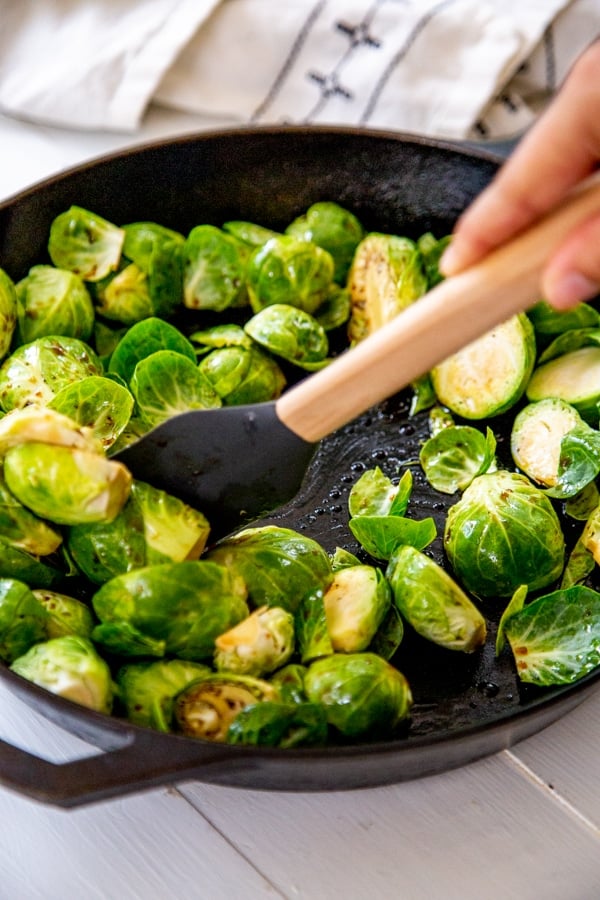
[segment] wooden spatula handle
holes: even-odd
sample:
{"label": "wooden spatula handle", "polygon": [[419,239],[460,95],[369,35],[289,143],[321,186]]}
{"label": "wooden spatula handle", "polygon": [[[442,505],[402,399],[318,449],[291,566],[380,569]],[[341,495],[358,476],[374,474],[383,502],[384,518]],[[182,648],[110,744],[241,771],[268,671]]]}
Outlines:
{"label": "wooden spatula handle", "polygon": [[515,314],[526,310],[539,300],[540,276],[547,260],[572,228],[600,209],[600,171],[581,184],[568,198],[538,223],[492,253],[465,272],[444,281],[382,328],[321,370],[284,393],[276,405],[278,416],[285,425],[306,441],[316,442],[379,402],[401,389],[458,350]]}

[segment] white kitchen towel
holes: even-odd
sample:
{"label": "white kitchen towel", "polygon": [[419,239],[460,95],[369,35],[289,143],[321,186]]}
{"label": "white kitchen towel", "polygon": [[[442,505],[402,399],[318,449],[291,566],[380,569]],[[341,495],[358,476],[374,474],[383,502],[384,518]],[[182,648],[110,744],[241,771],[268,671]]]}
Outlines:
{"label": "white kitchen towel", "polygon": [[530,123],[576,57],[600,33],[600,0],[405,0],[153,0],[0,0],[0,110],[17,116],[75,128],[135,131],[152,102],[236,124],[297,123],[343,124],[387,128],[452,139],[499,138],[519,132]]}

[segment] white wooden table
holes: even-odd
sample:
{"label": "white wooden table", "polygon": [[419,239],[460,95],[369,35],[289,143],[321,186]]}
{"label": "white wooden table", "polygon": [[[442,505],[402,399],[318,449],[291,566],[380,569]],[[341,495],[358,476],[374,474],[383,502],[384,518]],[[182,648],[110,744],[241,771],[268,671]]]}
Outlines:
{"label": "white wooden table", "polygon": [[[391,787],[341,793],[301,794],[256,792],[189,783],[145,792],[67,812],[32,801],[0,788],[0,900],[258,900],[280,898],[371,900],[598,900],[600,896],[600,690],[558,722],[510,750],[452,772]],[[129,144],[218,124],[156,110],[150,114],[141,133],[131,136],[68,132],[0,119],[0,200],[61,168]],[[40,718],[0,685],[0,737],[56,763],[98,752]]]}

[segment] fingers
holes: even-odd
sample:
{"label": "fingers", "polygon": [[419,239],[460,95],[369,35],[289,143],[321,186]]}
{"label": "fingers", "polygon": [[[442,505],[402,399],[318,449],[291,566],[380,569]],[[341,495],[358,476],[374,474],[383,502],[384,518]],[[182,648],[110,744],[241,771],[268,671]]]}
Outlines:
{"label": "fingers", "polygon": [[543,116],[524,138],[488,188],[483,191],[457,222],[452,242],[441,262],[441,270],[446,275],[454,274],[477,261],[492,249],[510,238],[560,201],[569,189],[594,169],[600,159],[600,42],[596,42],[577,62],[559,93]]}
{"label": "fingers", "polygon": [[589,300],[600,292],[600,216],[596,216],[585,223],[573,232],[554,257],[544,273],[542,284],[542,291],[545,299],[558,309],[567,309],[582,301]]}

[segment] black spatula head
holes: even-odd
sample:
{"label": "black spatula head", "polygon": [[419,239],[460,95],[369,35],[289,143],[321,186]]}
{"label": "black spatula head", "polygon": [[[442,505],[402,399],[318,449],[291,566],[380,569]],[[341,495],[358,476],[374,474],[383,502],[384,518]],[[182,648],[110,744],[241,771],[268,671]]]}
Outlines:
{"label": "black spatula head", "polygon": [[114,457],[126,465],[137,480],[145,481],[178,497],[204,513],[211,524],[211,538],[216,539],[269,512],[293,498],[299,489],[316,445],[305,442],[281,423],[273,403],[190,411],[170,419]]}

